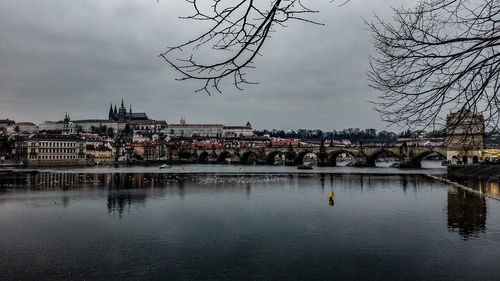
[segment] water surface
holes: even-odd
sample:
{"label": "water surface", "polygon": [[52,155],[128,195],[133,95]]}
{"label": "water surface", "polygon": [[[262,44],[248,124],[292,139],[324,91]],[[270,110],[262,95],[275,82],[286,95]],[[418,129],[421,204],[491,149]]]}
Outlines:
{"label": "water surface", "polygon": [[[271,173],[202,173],[196,174],[167,172],[125,173],[126,169],[115,171],[109,173],[89,171],[14,173],[0,177],[0,280],[7,280],[216,280],[395,280],[500,280],[500,274],[497,267],[500,256],[500,206],[498,201],[458,189],[418,174],[375,173]],[[329,192],[334,192],[334,200],[329,200]]]}

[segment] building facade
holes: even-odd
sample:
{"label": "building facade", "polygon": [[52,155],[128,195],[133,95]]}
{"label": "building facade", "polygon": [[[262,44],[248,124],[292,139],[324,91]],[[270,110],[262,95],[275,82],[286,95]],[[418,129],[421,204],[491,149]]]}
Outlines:
{"label": "building facade", "polygon": [[250,137],[254,135],[250,122],[247,122],[245,126],[224,126],[223,129],[223,137],[227,138]]}
{"label": "building facade", "polygon": [[181,118],[180,124],[169,124],[167,131],[170,135],[177,137],[192,138],[201,138],[205,137],[210,138],[231,138],[246,137],[250,137],[254,135],[250,122],[249,122],[244,126],[225,126],[222,124],[189,124],[185,122],[184,118]]}
{"label": "building facade", "polygon": [[131,130],[135,133],[141,133],[150,134],[163,133],[167,132],[167,124],[165,121],[161,120],[132,120],[127,122],[130,126]]}
{"label": "building facade", "polygon": [[170,135],[177,137],[193,138],[194,137],[206,137],[211,138],[222,137],[224,125],[220,124],[187,124],[181,120],[181,124],[172,124],[168,125],[168,131]]}
{"label": "building facade", "polygon": [[482,160],[481,157],[481,152],[484,148],[484,133],[485,129],[483,117],[475,112],[463,110],[448,115],[446,127],[446,139],[445,143],[447,148],[447,160],[452,164],[460,163],[465,164],[477,163]]}
{"label": "building facade", "polygon": [[88,162],[96,164],[101,164],[114,162],[115,160],[115,156],[112,149],[104,145],[86,145],[86,153]]}
{"label": "building facade", "polygon": [[23,161],[25,165],[30,167],[41,166],[58,166],[87,165],[85,140],[77,136],[71,135],[56,135],[38,134],[20,140],[16,142],[16,153],[19,157],[19,160]]}

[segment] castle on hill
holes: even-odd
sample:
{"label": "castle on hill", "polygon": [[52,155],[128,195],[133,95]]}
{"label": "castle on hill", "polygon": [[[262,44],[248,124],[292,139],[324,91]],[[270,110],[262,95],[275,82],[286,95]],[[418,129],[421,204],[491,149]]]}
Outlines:
{"label": "castle on hill", "polygon": [[115,103],[114,108],[113,110],[113,104],[110,104],[110,107],[108,116],[108,120],[111,121],[124,122],[128,121],[143,120],[149,120],[147,114],[143,112],[139,113],[133,113],[132,110],[132,105],[130,105],[129,111],[128,113],[124,105],[123,98],[119,109],[117,111],[117,107]]}
{"label": "castle on hill", "polygon": [[49,131],[62,131],[71,134],[78,131],[85,132],[93,132],[97,128],[107,127],[105,129],[112,128],[115,133],[120,132],[131,122],[140,122],[149,121],[147,114],[143,112],[139,113],[133,113],[131,104],[128,113],[122,98],[120,109],[118,109],[116,105],[110,105],[108,119],[94,119],[72,120],[70,119],[69,114],[66,114],[64,120],[56,121],[46,121],[38,126],[40,130]]}

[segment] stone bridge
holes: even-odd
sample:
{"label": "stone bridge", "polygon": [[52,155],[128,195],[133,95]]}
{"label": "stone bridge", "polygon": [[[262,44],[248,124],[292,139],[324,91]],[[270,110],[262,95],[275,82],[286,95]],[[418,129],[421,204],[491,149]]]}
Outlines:
{"label": "stone bridge", "polygon": [[285,165],[299,165],[303,164],[305,155],[312,153],[316,156],[318,166],[336,166],[336,158],[342,154],[350,154],[356,161],[355,166],[366,167],[374,167],[377,158],[384,156],[395,157],[399,159],[400,167],[412,167],[416,168],[421,167],[421,161],[424,157],[434,154],[440,155],[446,158],[446,147],[393,146],[383,147],[382,146],[346,147],[335,147],[319,146],[317,147],[272,147],[250,148],[230,148],[204,149],[179,149],[170,151],[170,156],[172,161],[195,163],[224,163],[247,164],[275,164],[275,158],[283,159]]}

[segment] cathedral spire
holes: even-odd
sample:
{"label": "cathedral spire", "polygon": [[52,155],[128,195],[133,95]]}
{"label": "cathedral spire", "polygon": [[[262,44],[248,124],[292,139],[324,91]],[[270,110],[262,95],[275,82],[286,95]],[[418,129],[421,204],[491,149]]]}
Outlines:
{"label": "cathedral spire", "polygon": [[113,113],[113,108],[111,103],[110,106],[108,118],[110,120],[112,120],[114,116]]}
{"label": "cathedral spire", "polygon": [[132,105],[130,103],[130,108],[129,113],[132,114]]}

